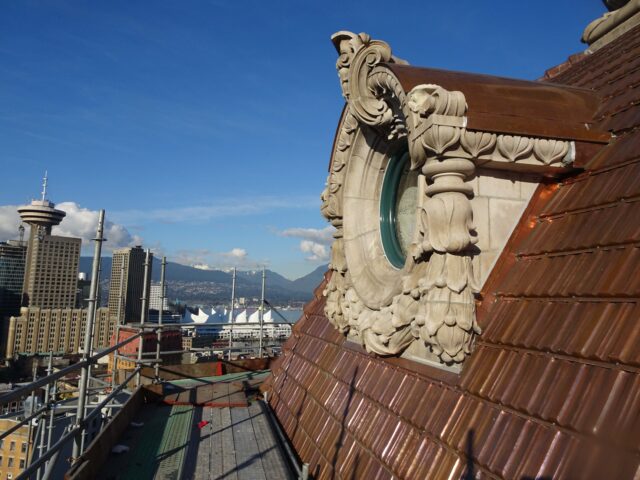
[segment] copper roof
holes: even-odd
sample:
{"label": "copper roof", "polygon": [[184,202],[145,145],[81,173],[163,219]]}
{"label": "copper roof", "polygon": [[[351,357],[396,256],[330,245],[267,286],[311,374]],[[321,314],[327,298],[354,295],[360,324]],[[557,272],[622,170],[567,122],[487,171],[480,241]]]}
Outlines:
{"label": "copper roof", "polygon": [[594,90],[604,99],[594,120],[595,129],[611,132],[617,137],[584,164],[585,171],[577,176],[540,186],[484,288],[477,318],[484,331],[460,376],[398,360],[370,356],[335,330],[323,315],[322,284],[316,291],[316,297],[306,308],[271,377],[271,405],[302,459],[309,463],[314,478],[459,478],[470,468],[474,478],[538,478],[571,479],[638,478],[640,468],[640,203],[640,26],[604,47],[557,72],[550,81]]}

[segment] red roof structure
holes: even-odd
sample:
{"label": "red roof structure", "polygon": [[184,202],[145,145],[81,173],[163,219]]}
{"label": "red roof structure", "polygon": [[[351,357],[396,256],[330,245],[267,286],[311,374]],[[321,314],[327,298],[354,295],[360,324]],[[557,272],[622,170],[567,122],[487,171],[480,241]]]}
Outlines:
{"label": "red roof structure", "polygon": [[[598,100],[592,122],[594,132],[610,132],[611,140],[594,148],[568,171],[558,177],[547,176],[537,188],[476,300],[477,322],[482,331],[459,374],[399,357],[374,356],[339,332],[326,318],[324,288],[332,273],[328,273],[287,342],[269,384],[271,406],[302,460],[310,464],[310,473],[318,479],[339,478],[377,479],[396,478],[435,479],[469,478],[640,479],[640,115],[640,27],[636,26],[591,54],[574,56],[568,64],[550,70],[541,85],[564,85],[593,91]],[[393,66],[397,70],[412,70],[407,66]]]}

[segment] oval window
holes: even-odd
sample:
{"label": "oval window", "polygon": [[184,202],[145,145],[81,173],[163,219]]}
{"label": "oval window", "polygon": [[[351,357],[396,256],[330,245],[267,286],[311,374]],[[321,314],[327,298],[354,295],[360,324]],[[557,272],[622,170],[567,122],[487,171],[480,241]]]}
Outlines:
{"label": "oval window", "polygon": [[384,177],[380,199],[380,218],[381,238],[384,251],[387,258],[392,265],[397,268],[403,268],[409,247],[412,240],[416,222],[417,197],[418,179],[419,174],[417,170],[410,170],[410,159],[406,146],[389,160]]}

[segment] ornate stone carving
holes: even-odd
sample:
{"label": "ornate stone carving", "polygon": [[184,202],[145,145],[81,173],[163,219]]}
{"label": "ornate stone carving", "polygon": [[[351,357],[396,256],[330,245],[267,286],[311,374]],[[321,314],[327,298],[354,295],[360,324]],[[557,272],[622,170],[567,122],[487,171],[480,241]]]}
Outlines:
{"label": "ornate stone carving", "polygon": [[569,143],[564,141],[545,139],[535,139],[533,142],[533,151],[536,157],[542,162],[547,165],[561,161],[565,158],[569,150]]}
{"label": "ornate stone carving", "polygon": [[336,229],[334,236],[335,240],[332,249],[331,263],[329,267],[332,272],[331,278],[324,292],[327,297],[327,315],[330,321],[342,332],[348,331],[345,318],[342,312],[347,283],[345,278],[347,270],[342,237],[342,222],[343,218],[342,203],[342,188],[348,155],[354,133],[357,128],[357,122],[347,107],[345,111],[334,154],[326,187],[321,195],[321,212],[331,223]]}
{"label": "ornate stone carving", "polygon": [[497,145],[498,151],[508,160],[506,161],[514,162],[528,155],[533,148],[533,143],[531,139],[526,137],[507,135],[502,135],[498,137]]}
{"label": "ornate stone carving", "polygon": [[466,152],[474,159],[478,159],[482,154],[493,151],[496,145],[497,137],[495,134],[484,132],[477,132],[465,130],[461,136],[461,145]]}
{"label": "ornate stone carving", "polygon": [[[330,322],[354,341],[358,341],[370,352],[380,355],[407,355],[441,365],[460,365],[471,352],[474,338],[481,333],[475,318],[475,284],[472,258],[478,251],[470,199],[474,193],[468,181],[474,176],[476,163],[497,162],[524,162],[543,166],[565,161],[572,153],[569,142],[467,130],[467,104],[463,92],[447,90],[440,85],[420,84],[406,94],[395,76],[382,64],[397,62],[386,43],[370,39],[369,35],[339,32],[331,38],[339,53],[337,68],[347,105],[339,129],[327,185],[322,195],[322,213],[336,228],[330,267],[332,274],[324,293],[327,298],[325,312]],[[379,186],[390,154],[400,142],[407,142],[412,170],[419,170],[416,226],[404,267],[400,269],[391,266],[380,248],[379,227],[366,221],[377,222],[379,211]]]}

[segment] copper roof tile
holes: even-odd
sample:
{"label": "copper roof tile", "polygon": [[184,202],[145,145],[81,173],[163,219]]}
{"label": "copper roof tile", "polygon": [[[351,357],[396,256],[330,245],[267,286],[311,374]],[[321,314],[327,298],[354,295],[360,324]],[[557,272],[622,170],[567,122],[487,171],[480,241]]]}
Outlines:
{"label": "copper roof tile", "polygon": [[543,387],[549,388],[549,384],[558,386],[550,391],[541,406],[540,417],[562,426],[567,427],[571,427],[571,415],[579,406],[582,399],[581,394],[584,388],[583,387],[591,373],[590,367],[586,365],[568,362],[554,358],[551,362],[553,365],[555,375],[547,385]]}
{"label": "copper roof tile", "polygon": [[438,438],[441,438],[441,433],[450,420],[450,414],[446,414],[451,412],[458,401],[460,397],[448,388],[442,388],[442,394],[438,400],[438,404],[433,407],[432,413],[426,426],[425,427],[425,431]]}
{"label": "copper roof tile", "polygon": [[494,407],[491,418],[492,420],[488,425],[487,431],[484,435],[485,437],[484,441],[476,443],[473,448],[473,455],[476,462],[486,468],[490,469],[491,461],[495,453],[495,447],[503,436],[511,419],[512,415]]}
{"label": "copper roof tile", "polygon": [[509,459],[512,455],[514,447],[517,441],[527,424],[527,421],[520,417],[505,414],[503,418],[504,422],[501,423],[502,428],[497,437],[496,441],[492,446],[487,463],[489,470],[503,477],[505,476],[504,470]]}
{"label": "copper roof tile", "polygon": [[461,478],[464,468],[464,463],[462,459],[449,450],[442,449],[438,451],[437,456],[425,472],[426,476],[421,478]]}
{"label": "copper roof tile", "polygon": [[465,452],[467,449],[470,433],[473,432],[473,442],[477,445],[483,442],[482,436],[487,432],[485,430],[479,431],[479,427],[482,423],[483,415],[487,414],[491,409],[483,402],[470,396],[463,396],[463,403],[459,412],[456,412],[456,420],[447,436],[446,441],[451,447],[460,452]]}
{"label": "copper roof tile", "polygon": [[422,435],[419,440],[419,446],[416,454],[412,459],[411,464],[408,470],[406,478],[426,478],[426,471],[437,459],[443,449],[440,445],[430,440],[426,435]]}
{"label": "copper roof tile", "polygon": [[387,462],[390,466],[393,472],[400,478],[406,478],[410,468],[418,452],[420,437],[420,433],[417,429],[409,427],[404,435],[399,435],[391,446],[387,456],[388,458]]}
{"label": "copper roof tile", "polygon": [[628,313],[621,325],[617,341],[608,353],[612,362],[621,362],[632,365],[640,366],[640,351],[637,342],[640,337],[640,324],[637,320],[640,316],[640,304],[637,303],[632,306],[630,304]]}
{"label": "copper roof tile", "polygon": [[420,381],[415,381],[413,389],[411,393],[417,401],[417,405],[407,418],[415,425],[421,428],[423,428],[426,423],[428,418],[431,413],[431,407],[435,401],[434,396],[438,394],[439,388],[430,382]]}
{"label": "copper roof tile", "polygon": [[401,377],[401,381],[397,388],[393,398],[389,400],[389,402],[385,404],[388,408],[396,414],[399,415],[401,407],[402,402],[407,398],[413,386],[415,378],[411,375],[405,374],[407,373],[403,373],[396,376]]}
{"label": "copper roof tile", "polygon": [[[416,411],[416,405],[417,405],[424,400],[419,394],[424,390],[420,380],[412,376],[412,381],[408,384],[408,388],[405,390],[406,394],[399,400],[397,413],[403,418],[412,419]],[[422,425],[416,423],[417,427]]]}
{"label": "copper roof tile", "polygon": [[378,435],[371,435],[370,449],[376,457],[382,460],[386,464],[390,463],[388,456],[388,452],[394,441],[398,441],[398,435],[407,433],[409,429],[409,425],[396,417],[390,414],[385,410],[381,410],[382,414],[378,421],[377,425],[373,426]]}
{"label": "copper roof tile", "polygon": [[576,392],[575,403],[567,402],[563,408],[559,420],[560,424],[568,424],[571,428],[583,433],[591,434],[593,426],[598,419],[594,414],[600,411],[607,397],[606,395],[601,395],[602,392],[609,392],[614,382],[616,371],[603,368],[589,368],[589,366],[583,365],[580,370],[588,371],[586,375],[577,377],[571,390]]}
{"label": "copper roof tile", "polygon": [[440,428],[436,431],[434,433],[438,438],[444,441],[448,444],[455,443],[451,441],[457,426],[460,426],[460,422],[465,418],[468,410],[472,406],[471,399],[465,395],[457,395],[454,400],[450,408],[449,415],[442,423]]}
{"label": "copper roof tile", "polygon": [[[505,344],[529,348],[536,348],[540,341],[539,337],[548,331],[542,326],[549,323],[551,318],[550,312],[553,308],[554,304],[537,301],[520,301],[512,303],[518,306],[517,315],[514,316],[511,322],[518,326],[512,332],[508,330],[504,333],[503,342]],[[531,328],[535,326],[539,328]]]}

